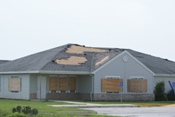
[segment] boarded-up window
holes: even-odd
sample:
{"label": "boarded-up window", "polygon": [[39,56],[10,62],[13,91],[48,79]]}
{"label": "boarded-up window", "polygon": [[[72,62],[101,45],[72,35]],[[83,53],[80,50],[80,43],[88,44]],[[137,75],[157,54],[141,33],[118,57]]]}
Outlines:
{"label": "boarded-up window", "polygon": [[59,78],[59,90],[62,91],[66,91],[67,89],[67,78],[66,78],[62,77],[64,78]]}
{"label": "boarded-up window", "polygon": [[120,88],[120,83],[123,82],[123,79],[109,78],[104,78],[106,79],[102,79],[102,92],[121,92],[122,90],[122,88]]}
{"label": "boarded-up window", "polygon": [[58,86],[58,78],[56,77],[50,77],[49,82],[50,86],[49,84],[50,87],[49,88],[50,91],[56,91]]}
{"label": "boarded-up window", "polygon": [[21,89],[21,78],[9,78],[8,81],[8,87],[9,91],[14,92],[19,92]]}
{"label": "boarded-up window", "polygon": [[68,90],[73,91],[77,90],[76,89],[76,78],[74,77],[69,77],[68,80],[69,84],[68,82]]}
{"label": "boarded-up window", "polygon": [[128,79],[127,82],[128,88],[128,92],[147,92],[147,80],[145,79]]}

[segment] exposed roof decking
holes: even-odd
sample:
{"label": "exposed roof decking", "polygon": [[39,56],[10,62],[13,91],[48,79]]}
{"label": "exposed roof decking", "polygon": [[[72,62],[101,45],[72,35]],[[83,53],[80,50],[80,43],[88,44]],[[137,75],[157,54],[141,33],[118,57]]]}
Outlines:
{"label": "exposed roof decking", "polygon": [[58,59],[54,61],[58,64],[67,65],[80,65],[86,62],[88,60],[84,57],[72,56],[68,57],[70,58],[62,59]]}
{"label": "exposed roof decking", "polygon": [[109,59],[109,56],[107,56],[105,57],[98,62],[95,63],[95,66],[97,66],[101,64],[102,64]]}
{"label": "exposed roof decking", "polygon": [[87,52],[97,52],[95,53],[99,52],[101,53],[102,52],[108,52],[108,50],[96,48],[85,47],[83,46],[71,45],[71,46],[67,48],[66,53],[70,53],[79,54],[83,54]]}

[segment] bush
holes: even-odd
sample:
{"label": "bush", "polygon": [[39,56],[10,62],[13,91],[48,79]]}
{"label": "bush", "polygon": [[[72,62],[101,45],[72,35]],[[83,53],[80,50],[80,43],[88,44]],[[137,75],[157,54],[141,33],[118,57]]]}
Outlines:
{"label": "bush", "polygon": [[33,115],[37,115],[38,114],[38,110],[37,109],[33,109],[31,110]]}
{"label": "bush", "polygon": [[154,93],[155,93],[155,100],[158,101],[165,101],[166,100],[164,92],[165,90],[165,84],[162,80],[160,83],[159,81],[156,85]]}
{"label": "bush", "polygon": [[175,101],[175,97],[174,92],[175,91],[171,90],[167,93],[167,97],[169,101]]}
{"label": "bush", "polygon": [[[30,106],[26,106],[22,108],[21,106],[17,106],[16,108],[12,108],[12,113],[13,111],[12,117],[14,116],[15,117],[24,117],[22,116],[26,114],[27,116],[27,114],[32,115],[37,115],[38,114],[38,110],[36,109],[31,109],[31,107]],[[19,114],[22,113],[21,115]]]}
{"label": "bush", "polygon": [[17,112],[19,112],[20,114],[22,107],[21,106],[17,106],[16,108]]}

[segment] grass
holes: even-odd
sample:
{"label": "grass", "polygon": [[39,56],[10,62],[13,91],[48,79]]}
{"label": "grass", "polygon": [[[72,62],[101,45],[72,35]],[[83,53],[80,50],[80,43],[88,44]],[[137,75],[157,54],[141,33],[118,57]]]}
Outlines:
{"label": "grass", "polygon": [[57,108],[49,106],[47,105],[62,105],[67,103],[62,102],[58,102],[42,101],[32,101],[18,100],[14,100],[0,99],[0,117],[6,117],[5,113],[10,113],[12,112],[12,108],[19,106],[29,106],[33,109],[34,108],[38,109],[39,113],[37,116],[38,117],[111,117],[109,116],[101,115],[97,115],[96,112],[89,110],[85,110],[74,108]]}
{"label": "grass", "polygon": [[[90,110],[86,110],[74,108],[59,108],[48,106],[49,105],[63,105],[67,104],[70,105],[70,102],[69,104],[64,102],[60,102],[42,101],[32,101],[18,100],[14,100],[0,99],[0,117],[4,117],[8,116],[5,114],[9,113],[8,114],[12,112],[12,108],[19,106],[29,106],[33,109],[34,108],[38,109],[39,113],[36,117],[110,117],[112,116],[101,115],[97,115],[96,112]],[[175,102],[174,101],[170,101],[154,102],[106,102],[108,101],[100,102],[93,102],[85,101],[87,102],[82,102],[85,103],[102,104],[132,104],[136,105],[140,107],[148,107],[157,106],[155,107],[161,106],[165,106],[175,104]]]}

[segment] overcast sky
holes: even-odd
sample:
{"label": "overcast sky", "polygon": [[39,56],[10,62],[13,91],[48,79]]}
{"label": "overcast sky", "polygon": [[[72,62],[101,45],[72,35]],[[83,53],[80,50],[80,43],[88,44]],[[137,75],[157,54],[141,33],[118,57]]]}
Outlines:
{"label": "overcast sky", "polygon": [[26,56],[31,54],[56,47],[69,43],[75,43],[88,46],[99,47],[105,47],[128,48],[145,53],[175,61],[175,0],[0,0],[0,59],[4,59],[11,60]]}

